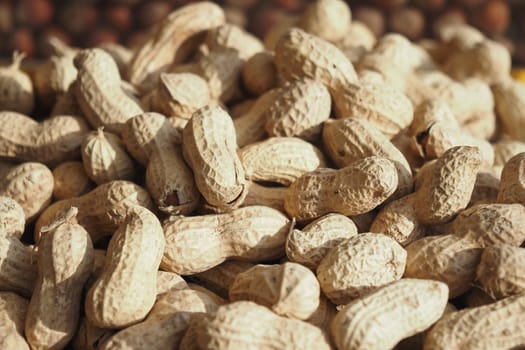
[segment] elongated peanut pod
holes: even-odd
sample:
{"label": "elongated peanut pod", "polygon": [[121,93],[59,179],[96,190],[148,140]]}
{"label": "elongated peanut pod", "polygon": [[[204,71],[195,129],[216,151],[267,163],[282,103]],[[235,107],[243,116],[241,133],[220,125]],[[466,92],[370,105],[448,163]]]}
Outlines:
{"label": "elongated peanut pod", "polygon": [[23,350],[29,350],[30,347],[24,336],[24,325],[29,301],[12,292],[0,292],[0,348],[4,349]]}

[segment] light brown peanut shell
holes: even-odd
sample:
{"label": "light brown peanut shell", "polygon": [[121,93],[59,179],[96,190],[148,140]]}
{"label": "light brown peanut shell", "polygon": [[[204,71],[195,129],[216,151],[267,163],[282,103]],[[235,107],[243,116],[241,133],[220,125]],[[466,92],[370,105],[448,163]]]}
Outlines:
{"label": "light brown peanut shell", "polygon": [[330,346],[320,329],[300,320],[290,319],[276,315],[267,308],[248,301],[240,301],[219,307],[217,311],[210,314],[195,315],[190,322],[190,327],[185,337],[190,339],[183,339],[180,349],[194,349],[225,350],[229,349],[268,350],[279,348],[293,350],[329,350]]}
{"label": "light brown peanut shell", "polygon": [[100,328],[95,326],[84,316],[81,320],[76,334],[71,344],[74,350],[98,350],[100,344],[101,344],[107,339],[112,336],[116,332],[113,330]]}
{"label": "light brown peanut shell", "polygon": [[247,60],[255,54],[264,50],[264,47],[262,43],[258,38],[239,27],[233,24],[226,23],[207,31],[204,43],[210,51],[219,51],[228,48],[236,50],[242,60]]}
{"label": "light brown peanut shell", "polygon": [[184,157],[194,171],[196,185],[203,196],[209,204],[222,208],[233,208],[239,205],[246,194],[245,185],[246,181],[242,164],[237,154],[237,146],[234,126],[231,117],[219,107],[203,107],[195,113],[183,132],[183,153]]}
{"label": "light brown peanut shell", "polygon": [[85,309],[87,317],[94,325],[104,328],[123,328],[144,319],[153,306],[156,296],[156,272],[160,264],[165,243],[163,232],[160,223],[154,214],[145,208],[137,206],[127,210],[125,219],[114,234],[109,244],[104,267],[101,274],[86,296]]}
{"label": "light brown peanut shell", "polygon": [[255,262],[266,261],[284,256],[284,246],[290,223],[284,214],[274,209],[261,206],[253,206],[238,209],[226,214],[211,215],[175,218],[170,221],[165,222],[163,226],[166,239],[166,247],[161,267],[165,270],[174,272],[184,275],[199,273],[218,265],[228,259]]}
{"label": "light brown peanut shell", "polygon": [[317,276],[324,295],[337,305],[347,304],[353,300],[360,298],[382,286],[401,278],[405,270],[407,252],[394,240],[386,235],[371,233],[362,233],[338,244],[324,257],[317,268]]}
{"label": "light brown peanut shell", "polygon": [[80,196],[88,192],[93,189],[94,184],[87,175],[82,162],[78,161],[72,161],[70,162],[65,162],[56,167],[53,171],[54,183],[53,194],[54,200],[61,200]]}
{"label": "light brown peanut shell", "polygon": [[341,350],[378,349],[391,349],[401,340],[416,334],[426,329],[439,319],[443,313],[447,304],[448,296],[448,289],[446,285],[436,281],[412,279],[402,279],[381,288],[347,305],[337,314],[332,323],[332,335],[337,348]]}
{"label": "light brown peanut shell", "polygon": [[28,307],[27,317],[25,321],[25,334],[32,349],[61,349],[66,346],[75,334],[79,322],[83,287],[92,269],[93,261],[93,246],[88,233],[79,225],[73,222],[78,209],[73,207],[64,216],[43,229],[45,233],[38,243],[38,279]]}
{"label": "light brown peanut shell", "polygon": [[37,97],[44,106],[51,106],[55,101],[58,96],[65,94],[77,76],[77,71],[73,63],[73,59],[74,55],[70,54],[69,55],[57,56],[53,56],[48,59],[39,67],[35,71],[33,75],[33,81]]}
{"label": "light brown peanut shell", "polygon": [[8,236],[3,233],[0,236],[0,289],[4,291],[11,291],[26,297],[30,297],[32,293],[37,278],[36,255],[32,247],[26,246],[17,238]]}
{"label": "light brown peanut shell", "polygon": [[244,64],[242,70],[242,79],[244,87],[252,94],[256,96],[259,96],[277,86],[277,70],[274,59],[274,53],[270,51],[261,51],[250,57]]}
{"label": "light brown peanut shell", "polygon": [[24,336],[24,325],[29,301],[12,292],[0,292],[0,348],[4,349],[21,350],[29,350],[30,347]]}
{"label": "light brown peanut shell", "polygon": [[479,262],[482,251],[481,247],[476,243],[466,238],[461,238],[454,235],[442,235],[422,238],[415,241],[406,247],[407,255],[406,271],[403,277],[410,278],[431,279],[446,283],[449,287],[451,298],[461,295],[469,289],[474,281],[477,266]]}
{"label": "light brown peanut shell", "polygon": [[516,80],[508,80],[496,83],[492,87],[497,111],[501,124],[502,130],[513,138],[519,141],[525,141],[525,121],[523,118],[523,114],[525,110],[525,84]]}
{"label": "light brown peanut shell", "polygon": [[505,165],[502,171],[500,182],[500,189],[497,200],[500,203],[519,203],[525,206],[525,151],[524,153],[520,153],[510,159]]}
{"label": "light brown peanut shell", "polygon": [[345,35],[349,32],[351,21],[351,14],[349,5],[341,0],[317,0],[308,5],[308,6],[302,14],[298,22],[298,26],[309,33],[331,42],[336,42],[343,39]]}
{"label": "light brown peanut shell", "polygon": [[13,199],[9,197],[4,196],[0,196],[0,235],[20,239],[24,231],[25,227],[25,216],[23,208]]}
{"label": "light brown peanut shell", "polygon": [[386,200],[396,189],[398,185],[397,171],[393,162],[385,158],[377,157],[368,157],[339,170],[320,168],[312,172],[306,173],[300,177],[288,188],[285,198],[285,209],[289,216],[295,218],[298,222],[314,219],[331,212],[347,215],[356,215],[365,213],[375,208]]}
{"label": "light brown peanut shell", "polygon": [[133,180],[136,176],[136,169],[132,159],[127,153],[121,140],[117,135],[108,132],[104,132],[102,127],[94,131],[87,135],[82,142],[81,148],[82,160],[88,176],[98,185],[115,180]]}
{"label": "light brown peanut shell", "polygon": [[268,265],[257,265],[252,268],[237,275],[229,291],[229,300],[233,301],[246,300],[253,301],[269,308],[278,315],[286,317],[304,320],[309,318],[315,311],[319,305],[320,290],[319,283],[316,278],[314,273],[307,268],[299,264],[291,262],[282,264]]}
{"label": "light brown peanut shell", "polygon": [[325,160],[322,152],[315,146],[299,138],[291,137],[271,137],[264,141],[252,144],[242,148],[238,153],[241,160],[246,178],[253,181],[259,181],[279,183],[285,186],[289,185],[304,173],[326,166]]}
{"label": "light brown peanut shell", "polygon": [[468,350],[508,349],[519,348],[525,341],[525,333],[523,329],[525,320],[525,293],[507,298],[495,303],[484,306],[465,309],[448,315],[441,319],[431,330],[425,340],[424,349],[429,350],[445,349],[450,350]]}
{"label": "light brown peanut shell", "polygon": [[41,162],[50,166],[57,165],[65,161],[74,160],[80,155],[80,145],[84,137],[90,129],[82,118],[73,116],[57,116],[38,122],[27,116],[15,112],[3,111],[0,114],[0,124],[2,127],[0,130],[0,157],[18,161],[32,161]]}
{"label": "light brown peanut shell", "polygon": [[235,279],[238,274],[252,268],[255,264],[243,261],[225,261],[219,265],[203,272],[187,277],[192,281],[203,286],[223,298],[228,299],[229,297],[229,290]]}
{"label": "light brown peanut shell", "polygon": [[34,105],[34,95],[32,82],[29,76],[20,69],[21,61],[25,58],[25,53],[13,52],[13,62],[8,67],[0,67],[0,85],[2,86],[0,100],[0,110],[17,112],[19,113],[28,114],[32,113]]}
{"label": "light brown peanut shell", "polygon": [[477,204],[488,204],[497,202],[497,198],[500,187],[500,181],[497,176],[490,172],[480,171],[477,175],[476,181],[472,195],[470,200],[469,207],[471,207]]}
{"label": "light brown peanut shell", "polygon": [[287,188],[285,187],[271,187],[263,186],[249,180],[246,185],[247,194],[243,201],[241,207],[254,206],[258,205],[270,207],[279,211],[285,212],[284,205],[284,199]]}
{"label": "light brown peanut shell", "polygon": [[312,269],[316,269],[321,261],[333,247],[352,237],[357,235],[358,230],[353,221],[344,215],[332,213],[321,217],[307,225],[301,230],[295,229],[289,233],[286,242],[286,254],[289,260],[295,262],[302,264]]}
{"label": "light brown peanut shell", "polygon": [[74,206],[78,208],[79,212],[77,218],[78,223],[86,229],[94,242],[107,235],[111,235],[125,219],[127,211],[132,207],[137,206],[141,206],[153,210],[153,204],[149,195],[143,188],[133,183],[125,181],[113,181],[97,187],[93,190],[82,196],[59,201],[54,203],[43,212],[38,219],[35,225],[35,237],[37,241],[40,236],[40,231],[42,227],[50,224],[57,218],[65,213],[70,207]]}

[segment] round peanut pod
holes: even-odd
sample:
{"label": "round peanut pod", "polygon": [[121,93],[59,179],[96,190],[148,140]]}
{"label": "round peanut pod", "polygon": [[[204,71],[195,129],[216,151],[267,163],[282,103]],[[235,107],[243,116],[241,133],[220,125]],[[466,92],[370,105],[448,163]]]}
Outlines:
{"label": "round peanut pod", "polygon": [[145,208],[137,206],[127,210],[125,219],[114,234],[109,244],[104,267],[99,277],[86,296],[85,305],[86,316],[96,326],[104,328],[123,328],[144,319],[153,306],[156,298],[156,272],[160,264],[165,243],[163,232],[160,223],[154,214]]}
{"label": "round peanut pod", "polygon": [[1,166],[0,173],[0,195],[9,197],[17,201],[23,209],[25,217],[25,221],[29,223],[35,220],[38,215],[51,203],[54,184],[53,174],[50,169],[43,164],[31,162],[15,165]]}
{"label": "round peanut pod", "polygon": [[468,205],[474,188],[477,173],[481,164],[481,155],[477,148],[465,146],[458,146],[450,149],[443,154],[432,167],[429,174],[423,181],[423,185],[416,191],[414,199],[416,203],[415,208],[416,215],[419,221],[423,224],[438,224],[448,222],[456,215]]}
{"label": "round peanut pod", "polygon": [[326,165],[322,152],[316,147],[309,143],[298,138],[290,137],[273,137],[264,141],[252,144],[242,148],[238,153],[244,169],[246,179],[257,181],[273,182],[288,186],[299,177],[305,173]]}
{"label": "round peanut pod", "polygon": [[352,83],[356,83],[358,79],[357,75],[351,62],[346,57],[337,47],[322,39],[297,28],[291,28],[284,32],[278,41],[275,48],[275,61],[279,74],[286,80],[295,80],[303,78],[309,78],[321,82],[329,89],[331,93]]}
{"label": "round peanut pod", "polygon": [[[181,344],[180,349],[193,349],[197,347],[213,350],[221,349],[225,346],[229,348],[271,348],[276,346],[292,350],[326,350],[330,349],[328,342],[320,329],[303,321],[278,316],[267,308],[248,301],[238,301],[218,308],[216,312],[196,315],[191,319],[189,328]],[[245,334],[250,334],[249,338]]]}
{"label": "round peanut pod", "polygon": [[270,136],[295,136],[309,141],[316,140],[321,134],[323,122],[329,119],[331,108],[331,100],[329,92],[322,83],[307,79],[302,79],[287,83],[279,89],[278,97],[274,101],[266,113],[266,119],[265,128]]}
{"label": "round peanut pod", "polygon": [[337,305],[347,304],[353,300],[360,298],[386,284],[402,278],[405,268],[407,253],[395,240],[382,234],[368,233],[363,233],[346,240],[334,247],[322,260],[317,268],[317,276],[324,295]]}
{"label": "round peanut pod", "polygon": [[149,349],[156,350],[177,348],[189,324],[190,317],[194,313],[207,313],[215,311],[219,305],[216,300],[212,298],[207,294],[200,291],[186,289],[184,290],[174,290],[167,293],[157,300],[151,311],[145,320],[141,322],[126,328],[113,335],[102,344],[99,349],[116,350],[140,347],[146,345]]}
{"label": "round peanut pod", "polygon": [[89,131],[89,127],[82,118],[71,116],[54,116],[39,123],[29,117],[15,112],[4,111],[0,113],[0,123],[3,127],[0,130],[0,157],[20,161],[34,161],[41,162],[50,166],[57,165],[68,160],[74,160],[78,158],[81,141]]}
{"label": "round peanut pod", "polygon": [[93,246],[88,233],[79,225],[74,222],[78,209],[73,207],[64,216],[55,221],[50,225],[42,228],[43,236],[38,243],[38,279],[28,308],[27,317],[25,321],[25,334],[32,349],[61,349],[74,337],[79,321],[83,287],[92,269],[93,259]]}
{"label": "round peanut pod", "polygon": [[113,181],[97,187],[83,196],[57,201],[47,208],[40,216],[35,225],[35,239],[37,242],[41,234],[40,231],[42,227],[48,225],[66,212],[70,207],[74,206],[78,208],[79,212],[76,217],[79,224],[86,229],[94,242],[107,235],[112,235],[119,226],[125,220],[127,211],[134,206],[141,206],[153,210],[153,203],[147,191],[141,187],[133,183],[126,181]]}
{"label": "round peanut pod", "polygon": [[69,55],[57,56],[53,56],[45,61],[42,66],[37,69],[36,70],[33,76],[33,80],[37,96],[37,97],[42,105],[51,107],[55,102],[58,96],[65,94],[77,76],[77,70],[73,63],[73,59],[74,55],[68,54]]}
{"label": "round peanut pod", "polygon": [[525,249],[505,244],[497,245],[486,247],[482,253],[480,263],[477,268],[477,278],[483,290],[494,299],[499,300],[514,295],[523,294],[525,291],[525,276],[523,273],[525,265]]}
{"label": "round peanut pod", "polygon": [[20,65],[26,54],[15,52],[13,54],[13,63],[9,66],[0,68],[0,84],[2,88],[0,96],[0,110],[6,110],[28,115],[32,113],[34,105],[34,97],[33,86],[30,77],[20,69]]}
{"label": "round peanut pod", "polygon": [[67,199],[80,196],[88,192],[94,188],[94,185],[86,173],[83,163],[79,161],[72,161],[70,162],[65,162],[56,167],[53,171],[54,182],[53,197],[57,200]]}
{"label": "round peanut pod", "polygon": [[286,255],[290,261],[302,264],[312,269],[316,269],[322,260],[329,252],[334,247],[346,240],[357,235],[358,231],[357,227],[353,221],[344,215],[338,214],[327,214],[305,226],[302,230],[295,229],[289,233],[286,242]]}
{"label": "round peanut pod", "polygon": [[340,0],[318,0],[311,3],[302,14],[298,21],[297,26],[310,33],[330,42],[336,42],[343,39],[349,30],[351,22],[351,12],[348,4]]}
{"label": "round peanut pod", "polygon": [[525,205],[525,152],[524,153],[520,153],[510,159],[505,165],[501,174],[500,189],[497,200],[500,203],[518,203]]}
{"label": "round peanut pod", "polygon": [[338,170],[323,168],[304,174],[295,181],[288,189],[285,196],[285,208],[288,215],[300,222],[313,219],[332,212],[347,215],[356,215],[365,213],[372,210],[378,206],[394,193],[398,184],[397,171],[392,161],[379,157],[368,157],[353,163],[346,167]]}
{"label": "round peanut pod", "polygon": [[277,86],[277,72],[274,57],[274,53],[270,51],[261,51],[250,57],[244,64],[242,70],[242,79],[244,87],[252,94],[256,96],[259,96]]}
{"label": "round peanut pod", "polygon": [[393,196],[400,197],[412,192],[413,182],[411,168],[403,154],[376,128],[371,124],[362,120],[351,118],[346,118],[330,122],[326,122],[323,129],[323,143],[325,151],[338,167],[345,167],[358,160],[371,156],[378,156],[386,158],[394,162],[398,173],[398,188]]}
{"label": "round peanut pod", "polygon": [[452,350],[495,349],[493,348],[510,349],[521,346],[525,341],[525,333],[523,329],[525,320],[525,294],[509,297],[497,302],[484,306],[466,309],[447,315],[435,324],[425,339],[424,349],[435,350],[447,349]]}
{"label": "round peanut pod", "polygon": [[289,262],[275,265],[257,265],[250,269],[237,275],[229,291],[229,301],[249,300],[268,307],[278,315],[303,320],[308,319],[315,311],[319,305],[320,290],[319,283],[313,273],[307,268],[299,264]]}
{"label": "round peanut pod", "polygon": [[525,141],[525,123],[522,117],[525,110],[525,84],[518,81],[509,79],[505,81],[499,82],[492,86],[497,112],[501,123],[502,130],[512,138],[519,141]]}
{"label": "round peanut pod", "polygon": [[209,204],[222,208],[234,208],[239,206],[246,194],[245,185],[246,181],[242,164],[237,154],[237,147],[235,129],[231,117],[219,107],[210,106],[199,109],[193,116],[183,131],[183,153],[184,157],[194,171],[196,185],[203,196]]}
{"label": "round peanut pod", "polygon": [[332,323],[332,335],[337,348],[342,350],[359,349],[392,349],[401,340],[416,334],[426,329],[436,322],[442,315],[446,307],[448,299],[448,289],[446,285],[437,281],[410,279],[402,279],[381,288],[347,305],[337,314]]}
{"label": "round peanut pod", "polygon": [[78,70],[78,74],[76,82],[74,85],[76,99],[85,117],[92,127],[97,128],[103,126],[108,131],[119,135],[123,126],[126,121],[134,116],[143,112],[141,107],[137,101],[131,97],[122,89],[120,75],[116,64],[109,54],[102,50],[95,48],[80,51],[75,57],[74,62],[75,66]]}
{"label": "round peanut pod", "polygon": [[6,349],[23,350],[29,350],[30,347],[24,336],[24,325],[29,301],[11,292],[0,292],[0,344],[0,348]]}
{"label": "round peanut pod", "polygon": [[442,235],[436,236],[425,237],[415,241],[406,247],[407,255],[407,262],[404,277],[410,278],[431,279],[443,282],[449,286],[450,294],[450,299],[462,294],[470,288],[475,278],[476,269],[479,262],[482,251],[481,247],[476,243],[467,239],[461,238],[454,235]]}
{"label": "round peanut pod", "polygon": [[189,275],[205,271],[229,259],[253,262],[266,261],[284,256],[284,245],[289,229],[290,221],[281,213],[271,208],[260,206],[253,206],[233,210],[232,212],[224,214],[174,218],[170,221],[165,222],[163,226],[166,238],[166,247],[161,265],[164,270],[175,272],[182,275]]}
{"label": "round peanut pod", "polygon": [[172,12],[148,34],[145,41],[135,52],[128,66],[128,80],[136,86],[140,86],[145,90],[156,83],[159,75],[168,68],[170,64],[184,61],[193,51],[196,46],[200,44],[206,30],[219,26],[225,22],[224,12],[219,6],[210,2],[204,1],[198,3],[186,5]]}
{"label": "round peanut pod", "polygon": [[4,196],[0,196],[0,234],[18,239],[20,239],[24,231],[25,227],[25,216],[23,208],[13,199],[9,197]]}
{"label": "round peanut pod", "polygon": [[225,48],[230,48],[236,50],[242,60],[247,60],[255,54],[264,50],[264,47],[262,43],[259,39],[236,25],[225,23],[209,30],[208,31],[204,43],[210,51],[219,51]]}
{"label": "round peanut pod", "polygon": [[193,113],[199,109],[211,103],[211,98],[209,88],[206,81],[198,75],[190,73],[161,73],[154,97],[153,95],[151,109],[159,112],[167,116],[175,116],[186,119],[190,119]]}
{"label": "round peanut pod", "polygon": [[499,244],[508,244],[516,246],[520,246],[525,240],[525,207],[520,204],[478,204],[467,209],[461,212],[452,222],[448,232],[463,238],[467,238],[476,242],[482,247],[487,247]]}

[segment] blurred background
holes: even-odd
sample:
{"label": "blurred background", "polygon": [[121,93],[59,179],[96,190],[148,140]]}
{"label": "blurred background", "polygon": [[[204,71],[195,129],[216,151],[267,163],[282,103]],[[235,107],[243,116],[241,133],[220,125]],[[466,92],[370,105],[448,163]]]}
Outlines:
{"label": "blurred background", "polygon": [[[94,46],[107,42],[117,42],[132,47],[140,44],[145,35],[154,25],[174,9],[193,1],[189,0],[0,0],[0,57],[9,57],[13,50],[20,50],[35,58],[47,56],[46,37],[50,35],[57,36],[68,44],[80,47]],[[431,36],[441,24],[448,22],[469,23],[479,28],[490,37],[505,44],[512,51],[515,63],[525,65],[525,0],[350,0],[353,17],[367,24],[377,36],[387,31],[399,32],[413,40]],[[218,2],[225,8],[229,21],[241,26],[261,37],[275,24],[303,10],[309,0],[223,0]]]}

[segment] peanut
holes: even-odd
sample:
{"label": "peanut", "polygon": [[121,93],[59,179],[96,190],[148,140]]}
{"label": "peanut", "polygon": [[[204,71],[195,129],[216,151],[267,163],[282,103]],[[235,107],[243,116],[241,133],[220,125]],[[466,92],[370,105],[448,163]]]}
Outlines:
{"label": "peanut", "polygon": [[269,265],[257,265],[237,275],[229,291],[229,301],[249,300],[268,307],[278,315],[293,318],[304,320],[312,316],[319,305],[320,287],[315,275],[307,268],[297,263],[288,262],[283,264]]}
{"label": "peanut", "polygon": [[32,113],[34,105],[34,95],[32,82],[29,76],[24,72],[20,68],[21,61],[25,58],[25,54],[23,53],[14,52],[11,65],[0,68],[0,85],[2,86],[0,102],[0,110],[7,110],[19,113],[26,114]]}
{"label": "peanut", "polygon": [[183,153],[184,157],[194,171],[196,185],[203,196],[209,204],[222,208],[234,208],[239,205],[246,194],[245,185],[246,181],[242,164],[237,154],[237,146],[234,126],[230,116],[219,107],[205,107],[196,111],[185,128],[183,134]]}
{"label": "peanut", "polygon": [[516,140],[521,141],[525,141],[525,123],[522,117],[523,113],[525,110],[525,84],[521,82],[510,79],[505,81],[499,82],[492,86],[497,112],[501,123],[502,130]]}
{"label": "peanut", "polygon": [[349,6],[344,1],[338,0],[318,0],[311,3],[303,12],[298,22],[298,26],[304,30],[310,33],[330,42],[337,42],[343,39],[344,37],[349,31],[351,20],[351,14]]}
{"label": "peanut", "polygon": [[175,218],[165,223],[163,227],[166,240],[166,247],[161,265],[162,269],[185,275],[206,271],[228,259],[255,262],[269,260],[283,255],[286,236],[289,230],[289,221],[282,213],[270,208],[258,206],[237,209],[227,214]]}
{"label": "peanut", "polygon": [[[436,281],[409,279],[403,279],[385,286],[347,305],[337,314],[332,323],[332,335],[337,348],[342,350],[351,349],[391,349],[401,340],[416,334],[426,329],[439,319],[443,313],[447,304],[448,296],[448,289],[446,285]],[[396,322],[392,322],[395,318]]]}
{"label": "peanut", "polygon": [[229,297],[229,290],[237,275],[248,270],[255,265],[251,263],[242,261],[226,261],[221,264],[206,271],[189,276],[190,280],[194,281],[215,293],[221,297],[228,299]]}
{"label": "peanut", "polygon": [[156,274],[161,260],[165,242],[161,225],[155,215],[145,208],[137,206],[128,210],[124,220],[112,237],[108,247],[107,257],[101,274],[86,296],[85,309],[88,319],[96,326],[104,328],[123,328],[144,319],[153,306],[156,296]]}
{"label": "peanut", "polygon": [[34,85],[39,102],[45,106],[51,106],[56,100],[60,96],[66,93],[71,85],[75,80],[77,76],[77,71],[73,63],[74,54],[66,54],[64,55],[55,55],[46,60],[41,66],[37,68],[33,76]]}
{"label": "peanut", "polygon": [[358,229],[352,220],[343,215],[337,214],[327,214],[314,221],[307,225],[301,230],[294,229],[288,236],[286,242],[286,254],[290,261],[299,263],[313,269],[317,268],[321,261],[328,253],[331,249],[346,240],[357,235]]}
{"label": "peanut", "polygon": [[295,181],[288,189],[285,196],[285,207],[287,214],[299,221],[304,221],[316,218],[331,212],[339,213],[345,215],[356,215],[365,213],[373,209],[385,201],[396,189],[398,185],[397,171],[392,161],[379,157],[367,157],[344,168],[337,170],[322,168],[304,174]]}
{"label": "peanut", "polygon": [[15,292],[25,297],[31,296],[37,277],[37,268],[34,263],[35,261],[33,248],[25,245],[16,238],[5,234],[5,232],[1,232],[0,239],[0,289],[4,291],[10,291]]}
{"label": "peanut", "polygon": [[350,26],[342,39],[337,42],[337,46],[341,49],[348,59],[355,65],[362,59],[364,55],[374,47],[377,41],[375,35],[367,25],[360,21],[352,20]]}
{"label": "peanut", "polygon": [[317,276],[323,292],[334,304],[339,305],[345,304],[362,297],[382,286],[399,279],[404,275],[407,253],[394,239],[381,234],[363,233],[346,240],[335,246],[322,260],[317,268]]}
{"label": "peanut", "polygon": [[473,192],[468,206],[471,207],[477,204],[485,204],[496,203],[498,194],[500,187],[500,181],[496,176],[489,172],[484,172],[480,171],[477,176]]}
{"label": "peanut", "polygon": [[241,207],[254,206],[266,206],[285,213],[284,204],[284,199],[287,188],[285,187],[269,187],[260,185],[254,182],[248,181],[246,185],[247,194],[243,201]]}
{"label": "peanut", "polygon": [[107,235],[111,235],[125,219],[127,210],[132,207],[139,205],[151,209],[153,208],[153,204],[149,195],[144,189],[133,183],[125,181],[113,181],[99,186],[90,192],[82,196],[63,200],[56,202],[47,208],[39,217],[35,225],[35,236],[37,241],[41,234],[40,231],[42,227],[48,225],[74,205],[79,211],[76,218],[79,224],[86,229],[94,242]]}
{"label": "peanut", "polygon": [[493,144],[494,153],[495,155],[494,164],[494,168],[497,168],[498,174],[499,174],[506,163],[513,157],[520,153],[525,152],[525,142],[517,141],[509,138],[505,138]]}
{"label": "peanut", "polygon": [[96,131],[92,132],[86,136],[82,142],[81,151],[83,163],[87,174],[93,181],[99,185],[105,183],[115,180],[133,180],[136,175],[135,167],[133,161],[127,153],[121,140],[117,135],[103,131],[103,126]]}
{"label": "peanut", "polygon": [[84,316],[80,322],[77,332],[72,342],[72,346],[74,350],[97,350],[101,344],[116,332],[113,330],[100,328],[95,326]]}
{"label": "peanut", "polygon": [[239,156],[243,166],[246,179],[257,181],[262,181],[273,182],[288,186],[299,177],[305,173],[326,165],[322,152],[315,146],[298,138],[290,137],[271,137],[264,141],[252,144],[239,150]]}
{"label": "peanut", "polygon": [[525,165],[525,153],[519,153],[508,161],[505,165],[502,171],[500,184],[500,188],[497,199],[498,203],[519,203],[525,206],[525,177],[524,173]]}
{"label": "peanut", "polygon": [[4,158],[19,161],[32,161],[41,162],[50,166],[56,165],[68,160],[75,160],[78,156],[82,140],[89,130],[84,120],[78,117],[68,116],[58,116],[52,117],[39,123],[32,119],[24,115],[15,112],[3,111],[0,114],[0,123],[3,127],[0,131],[0,156]]}
{"label": "peanut", "polygon": [[8,292],[0,292],[0,348],[4,349],[23,350],[29,350],[30,347],[24,336],[24,323],[26,316],[28,305],[28,301],[14,293]]}
{"label": "peanut", "polygon": [[69,162],[65,162],[56,167],[53,171],[54,183],[53,194],[54,200],[61,200],[80,196],[88,192],[93,189],[94,185],[89,178],[85,171],[83,163],[78,161],[73,161]]}
{"label": "peanut", "polygon": [[247,60],[258,52],[262,52],[264,48],[262,43],[259,39],[236,25],[226,23],[218,26],[212,29],[208,30],[204,43],[210,51],[219,51],[228,48],[236,50],[242,60]]}
{"label": "peanut", "polygon": [[252,94],[256,96],[259,96],[277,86],[277,70],[274,59],[274,53],[270,51],[261,51],[248,58],[244,64],[242,70],[242,80],[245,88]]}
{"label": "peanut", "polygon": [[79,209],[73,207],[64,216],[55,221],[50,225],[42,228],[43,236],[38,245],[38,279],[28,308],[27,317],[25,321],[25,334],[32,349],[61,349],[72,339],[77,329],[80,315],[83,286],[91,272],[93,261],[93,246],[88,233],[79,225],[74,223],[75,216]]}
{"label": "peanut", "polygon": [[22,207],[13,199],[9,197],[0,196],[0,234],[4,236],[13,237],[20,240],[25,228],[25,215]]}

